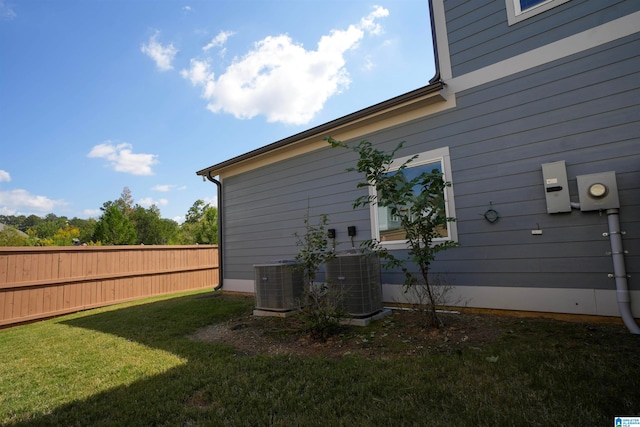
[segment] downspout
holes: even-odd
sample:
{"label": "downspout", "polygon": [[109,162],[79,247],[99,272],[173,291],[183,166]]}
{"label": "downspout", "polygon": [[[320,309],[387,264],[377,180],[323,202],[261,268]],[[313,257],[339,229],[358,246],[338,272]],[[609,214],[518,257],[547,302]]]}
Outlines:
{"label": "downspout", "polygon": [[209,181],[214,183],[217,187],[218,221],[218,260],[219,268],[218,266],[219,276],[219,284],[214,288],[214,292],[222,289],[223,285],[224,276],[223,271],[223,198],[222,187],[221,182],[217,180],[211,176],[211,171],[206,173],[206,177]]}
{"label": "downspout", "polygon": [[428,3],[429,10],[432,41],[434,56],[435,75],[429,81],[430,85],[431,84],[442,82],[440,71],[439,54],[437,44],[436,26],[435,19],[433,9],[433,0],[429,0]]}
{"label": "downspout", "polygon": [[622,244],[622,233],[620,229],[619,216],[619,209],[608,209],[606,212],[608,219],[609,233],[602,233],[606,238],[607,234],[610,240],[612,261],[613,260],[614,273],[609,275],[609,277],[615,278],[618,307],[622,320],[631,333],[636,334],[640,334],[640,328],[636,322],[632,313],[630,294],[627,282],[627,276],[624,258],[624,252]]}

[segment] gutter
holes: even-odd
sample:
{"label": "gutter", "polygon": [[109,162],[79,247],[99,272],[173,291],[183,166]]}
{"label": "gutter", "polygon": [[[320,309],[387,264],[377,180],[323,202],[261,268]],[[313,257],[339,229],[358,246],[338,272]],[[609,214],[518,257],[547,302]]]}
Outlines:
{"label": "gutter", "polygon": [[208,177],[208,174],[216,172],[222,169],[296,143],[308,138],[317,137],[322,138],[328,133],[336,128],[367,117],[380,112],[439,91],[444,88],[444,83],[440,81],[434,83],[358,111],[302,132],[286,138],[227,160],[196,172],[197,175]]}
{"label": "gutter", "polygon": [[210,182],[216,183],[217,191],[217,198],[218,210],[217,214],[218,218],[218,258],[219,284],[213,288],[214,292],[222,289],[224,280],[223,259],[223,197],[222,186],[221,182],[214,178],[210,172],[205,175]]}

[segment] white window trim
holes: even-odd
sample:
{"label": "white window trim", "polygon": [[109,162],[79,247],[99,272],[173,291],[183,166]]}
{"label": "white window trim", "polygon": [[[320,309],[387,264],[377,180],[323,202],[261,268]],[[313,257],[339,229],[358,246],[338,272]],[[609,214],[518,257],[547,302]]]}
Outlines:
{"label": "white window trim", "polygon": [[[408,167],[417,166],[438,161],[442,162],[443,174],[444,181],[452,182],[451,175],[451,167],[449,151],[449,146],[436,149],[421,153],[410,163]],[[455,207],[453,185],[445,188],[445,210],[447,217],[455,217]],[[376,203],[370,203],[370,213],[373,239],[380,241],[378,210]],[[381,246],[390,250],[401,250],[409,248],[407,240],[400,240],[398,241],[390,241],[380,242]],[[434,239],[435,242],[442,241],[458,241],[457,225],[455,221],[448,223],[448,228],[449,236],[446,238]],[[396,170],[405,162],[414,156],[407,156],[398,159],[394,159],[390,167],[390,171]],[[369,186],[369,196],[376,196],[376,188],[373,186]]]}
{"label": "white window trim", "polygon": [[508,20],[510,26],[549,10],[569,1],[571,0],[548,0],[523,11],[520,8],[520,0],[505,0]]}

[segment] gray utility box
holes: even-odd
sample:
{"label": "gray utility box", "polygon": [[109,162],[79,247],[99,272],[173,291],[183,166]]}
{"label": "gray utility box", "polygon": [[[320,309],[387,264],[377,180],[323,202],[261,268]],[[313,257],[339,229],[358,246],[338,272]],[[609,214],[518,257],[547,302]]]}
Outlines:
{"label": "gray utility box", "polygon": [[329,261],[325,265],[327,282],[341,293],[343,298],[342,308],[353,317],[367,317],[379,312],[383,308],[382,297],[381,270],[379,257],[373,254],[349,253],[344,253]]}
{"label": "gray utility box", "polygon": [[542,164],[542,168],[545,193],[547,208],[547,213],[552,213],[571,212],[571,208],[568,184],[565,161],[558,161],[556,162]]}
{"label": "gray utility box", "polygon": [[267,264],[260,264],[254,265],[254,280],[256,304],[256,309],[271,311],[290,311],[296,308],[303,294],[305,285],[303,273],[298,264],[294,261],[279,261]]}

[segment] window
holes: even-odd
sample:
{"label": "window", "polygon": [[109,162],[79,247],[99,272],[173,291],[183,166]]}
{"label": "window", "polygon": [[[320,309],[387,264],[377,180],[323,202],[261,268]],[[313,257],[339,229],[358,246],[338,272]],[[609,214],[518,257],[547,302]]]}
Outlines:
{"label": "window", "polygon": [[516,3],[519,3],[519,9],[520,9],[519,13],[526,10],[537,6],[541,4],[546,2],[548,0],[518,0],[520,1],[516,1]]}
{"label": "window", "polygon": [[509,25],[512,25],[546,11],[569,1],[571,0],[506,0],[506,7]]}
{"label": "window", "polygon": [[[405,236],[398,217],[391,214],[390,208],[378,206],[373,204],[371,210],[373,237],[377,239],[388,249],[403,249],[407,247]],[[445,147],[437,150],[421,153],[401,172],[409,181],[424,172],[430,172],[436,170],[442,173],[446,181],[451,181],[449,149]],[[447,187],[443,195],[445,202],[445,211],[441,214],[455,218],[453,198],[453,187]],[[440,232],[441,238],[436,240],[457,240],[457,230],[455,222],[449,222]],[[397,165],[396,169],[412,156],[395,159],[392,165],[393,174],[393,165]],[[422,190],[419,188],[414,188],[415,193]],[[373,195],[374,189],[370,186],[370,191]]]}

